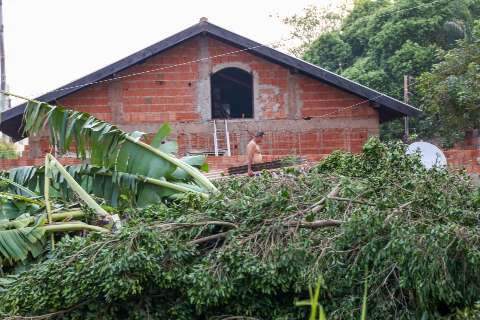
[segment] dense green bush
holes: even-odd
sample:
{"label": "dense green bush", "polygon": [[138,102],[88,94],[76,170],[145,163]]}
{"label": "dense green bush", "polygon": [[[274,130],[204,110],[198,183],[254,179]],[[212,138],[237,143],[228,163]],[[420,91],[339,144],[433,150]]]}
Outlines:
{"label": "dense green bush", "polygon": [[254,178],[231,178],[217,183],[222,193],[207,200],[192,196],[176,202],[157,205],[141,211],[132,209],[123,213],[126,227],[118,234],[81,237],[65,237],[51,256],[17,276],[0,279],[0,312],[6,315],[32,316],[53,313],[68,319],[220,319],[230,316],[245,316],[261,319],[304,319],[309,310],[294,306],[294,300],[308,297],[308,288],[322,275],[324,279],[321,300],[330,319],[346,319],[359,318],[366,269],[368,280],[368,319],[432,319],[461,313],[473,317],[480,296],[479,193],[466,176],[441,169],[425,170],[416,156],[405,156],[403,144],[387,146],[371,139],[360,156],[337,152],[312,169],[288,169]]}
{"label": "dense green bush", "polygon": [[16,150],[14,145],[10,143],[0,141],[0,159],[14,159],[18,158],[18,154]]}

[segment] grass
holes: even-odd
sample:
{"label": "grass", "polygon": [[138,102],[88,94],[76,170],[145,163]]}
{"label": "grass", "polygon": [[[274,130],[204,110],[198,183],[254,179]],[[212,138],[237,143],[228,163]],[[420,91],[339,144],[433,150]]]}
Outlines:
{"label": "grass", "polygon": [[[309,291],[309,300],[298,301],[294,304],[297,306],[310,306],[310,311],[309,320],[317,320],[317,316],[319,320],[328,320],[324,309],[319,300],[320,292],[321,288],[323,284],[323,278],[319,278],[314,291],[310,286]],[[363,299],[362,303],[361,312],[361,320],[366,320],[367,310],[367,303],[368,283],[367,278],[365,278]]]}

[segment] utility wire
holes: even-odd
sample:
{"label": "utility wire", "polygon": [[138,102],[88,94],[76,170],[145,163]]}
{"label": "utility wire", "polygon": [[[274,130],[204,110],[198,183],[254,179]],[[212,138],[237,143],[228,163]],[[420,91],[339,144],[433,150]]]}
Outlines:
{"label": "utility wire", "polygon": [[[388,96],[385,94],[381,94],[369,99],[363,100],[357,103],[341,108],[338,109],[329,113],[319,116],[314,116],[310,118],[325,118],[335,114],[338,113],[345,111],[345,110],[357,107],[372,101],[374,101],[383,96]],[[419,80],[408,83],[410,84],[407,85],[410,86],[419,82]]]}
{"label": "utility wire", "polygon": [[[56,92],[69,90],[74,89],[81,88],[95,84],[104,83],[117,80],[136,76],[158,71],[160,71],[186,65],[200,62],[217,58],[222,57],[255,49],[266,45],[259,44],[259,45],[237,50],[198,59],[184,62],[147,70],[110,78],[96,81],[89,82],[82,84],[66,87],[56,89],[48,92]],[[192,82],[198,80],[160,80],[166,82]]]}
{"label": "utility wire", "polygon": [[385,96],[385,94],[381,94],[379,95],[369,99],[363,100],[357,103],[344,107],[338,109],[329,113],[324,114],[320,116],[313,116],[308,118],[311,118],[320,119],[329,117],[335,114],[340,113],[347,110],[348,109],[352,109],[354,108],[362,105],[375,100],[383,96]]}

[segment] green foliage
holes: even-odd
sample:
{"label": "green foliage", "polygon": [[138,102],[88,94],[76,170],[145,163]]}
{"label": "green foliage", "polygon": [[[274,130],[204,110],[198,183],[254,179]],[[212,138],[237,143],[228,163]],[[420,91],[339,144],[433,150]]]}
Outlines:
{"label": "green foliage", "polygon": [[[215,187],[194,167],[205,169],[205,157],[189,157],[179,160],[171,154],[177,150],[177,143],[164,141],[171,128],[166,124],[162,126],[154,138],[151,146],[139,141],[143,134],[142,132],[125,133],[114,126],[83,113],[65,109],[28,99],[24,120],[25,131],[29,134],[40,133],[46,124],[50,130],[50,137],[53,145],[62,153],[69,151],[74,141],[77,154],[82,159],[88,158],[93,165],[78,165],[65,168],[50,153],[45,156],[45,166],[38,168],[32,167],[16,168],[0,175],[1,187],[5,193],[0,194],[0,268],[15,267],[15,263],[37,258],[45,249],[44,233],[50,232],[50,249],[54,248],[55,238],[53,233],[59,232],[63,233],[81,231],[109,232],[112,226],[119,227],[119,223],[114,224],[112,216],[93,199],[90,194],[103,198],[107,203],[117,207],[121,199],[140,206],[159,202],[170,196],[192,192],[208,198],[207,191],[216,191]],[[62,210],[61,201],[69,202],[67,206],[71,207],[76,199],[81,199],[86,206],[97,214],[97,223],[106,224],[107,228],[76,221],[54,221],[52,210]],[[80,215],[60,215],[60,218],[68,219],[86,216],[82,211]],[[39,194],[44,197],[44,201],[38,201]]]}
{"label": "green foliage", "polygon": [[18,158],[18,154],[16,150],[14,145],[10,143],[4,142],[0,142],[0,159],[14,159]]}
{"label": "green foliage", "polygon": [[354,64],[343,72],[343,76],[347,78],[352,79],[362,84],[376,89],[383,92],[387,92],[393,90],[389,79],[389,75],[382,69],[378,69],[375,67],[375,63],[370,57],[364,57],[356,60]]}
{"label": "green foliage", "polygon": [[451,137],[449,131],[463,133],[466,131],[480,128],[480,94],[480,20],[477,20],[471,41],[463,40],[458,42],[458,47],[451,50],[446,53],[442,62],[434,66],[432,71],[423,75],[420,80],[419,88],[422,96],[426,111],[432,115],[432,122],[439,129],[435,136],[436,138]]}
{"label": "green foliage", "polygon": [[[154,141],[155,146],[151,146],[139,140],[141,133],[137,132],[130,134],[126,133],[110,123],[102,121],[88,114],[59,107],[36,101],[29,100],[24,115],[24,130],[29,134],[39,133],[46,125],[50,131],[50,138],[52,145],[56,147],[60,153],[65,153],[71,148],[75,148],[78,157],[82,159],[88,159],[92,165],[102,167],[112,171],[120,172],[147,177],[159,180],[172,179],[172,174],[179,169],[184,170],[179,173],[184,176],[186,171],[191,183],[207,192],[216,192],[215,187],[197,169],[178,159],[171,154],[174,149],[171,143],[162,143],[169,130],[168,125],[162,126]],[[141,190],[142,198],[149,198],[152,202],[161,200],[163,196],[156,191],[147,187]]]}
{"label": "green foliage", "polygon": [[[68,223],[54,222],[63,219],[86,216],[81,212],[56,214],[57,220],[52,217],[52,205],[56,210],[63,209],[59,205],[52,203],[49,196],[51,173],[56,172],[53,177],[61,181],[93,211],[103,219],[111,220],[110,215],[91,198],[53,156],[47,154],[43,173],[44,191],[44,201],[39,201],[36,193],[21,185],[5,177],[1,177],[2,181],[6,183],[2,188],[11,188],[13,192],[17,192],[21,194],[1,193],[0,212],[0,270],[6,267],[15,267],[18,262],[24,263],[30,257],[34,259],[44,252],[45,241],[44,236],[46,232],[65,232],[83,230],[90,230],[104,232],[110,232],[107,229],[79,222]],[[23,178],[35,176],[31,167],[25,172],[15,170],[15,176]],[[54,237],[51,233],[51,249],[54,245]],[[32,185],[31,181],[23,180],[19,182]]]}
{"label": "green foliage", "polygon": [[480,290],[480,251],[479,220],[480,194],[465,175],[439,169],[425,170],[416,156],[405,156],[405,146],[398,144],[387,146],[374,139],[367,143],[362,154],[334,153],[311,170],[289,168],[252,178],[242,177],[223,180],[218,186],[221,193],[205,199],[191,193],[182,199],[140,210],[125,211],[126,226],[118,234],[92,234],[85,237],[64,237],[50,257],[23,273],[0,281],[0,314],[30,316],[55,312],[66,319],[202,319],[241,316],[262,319],[306,319],[306,310],[295,306],[294,300],[308,298],[308,288],[315,285],[321,274],[325,281],[319,296],[330,319],[360,319],[365,282],[365,270],[368,270],[368,317],[372,319],[399,319],[438,318],[475,312]]}
{"label": "green foliage", "polygon": [[319,316],[319,320],[324,320],[326,319],[326,315],[322,305],[320,304],[319,300],[320,292],[322,284],[322,280],[321,277],[318,281],[314,292],[311,287],[310,289],[309,287],[309,300],[301,301],[296,302],[295,305],[298,306],[309,306],[311,309],[309,317],[309,320],[317,320],[317,313]]}
{"label": "green foliage", "polygon": [[[474,20],[480,18],[480,2],[476,0],[439,1],[421,0],[378,1],[370,0],[354,1],[353,8],[338,27],[333,32],[320,35],[316,40],[308,43],[308,47],[303,56],[306,60],[353,80],[399,99],[403,99],[403,75],[416,77],[431,70],[434,65],[442,60],[443,53],[458,46],[458,40],[472,41]],[[458,121],[456,126],[446,121],[436,121],[432,116],[432,111],[427,107],[427,115],[410,123],[411,127],[423,137],[428,138],[441,124],[445,130],[441,133],[449,138],[455,135],[455,130],[465,122]],[[430,100],[435,101],[435,91],[431,92],[417,91],[415,85],[411,85],[410,90],[413,94],[410,98],[410,103],[419,107],[422,103],[428,105]],[[402,136],[402,126],[398,122],[382,126],[382,138],[397,138]],[[478,71],[473,67],[467,71],[460,67],[457,74],[476,75]],[[450,84],[450,90],[462,91],[447,94],[460,94],[467,91]],[[469,92],[472,98],[477,97],[478,88],[471,87]],[[453,118],[449,112],[442,112],[442,118]],[[474,111],[470,118],[478,118]],[[471,111],[462,107],[466,114]],[[464,84],[459,87],[466,88]],[[431,83],[438,79],[432,79]]]}
{"label": "green foliage", "polygon": [[[171,176],[176,178],[176,183],[122,172],[113,171],[100,167],[83,164],[65,166],[65,169],[86,192],[94,195],[113,207],[136,206],[143,207],[182,192],[202,193],[200,189],[194,185],[183,182],[189,180],[184,170],[175,170]],[[19,189],[17,185],[26,186],[40,195],[44,194],[44,167],[33,167],[29,166],[14,168],[3,174],[18,185],[10,184],[9,192],[24,194],[23,190]],[[52,188],[51,192],[52,196],[68,202],[76,200],[76,195],[60,171],[55,169],[50,172]],[[200,167],[204,165],[204,156],[198,156],[182,158],[182,161],[191,165]],[[152,199],[149,193],[141,192],[146,188],[155,193],[156,197]]]}
{"label": "green foliage", "polygon": [[26,260],[30,253],[34,259],[44,252],[44,236],[45,230],[41,228],[21,226],[14,229],[3,230],[0,226],[0,266],[7,265]]}
{"label": "green foliage", "polygon": [[392,3],[387,0],[373,1],[365,0],[363,1],[355,1],[353,9],[351,11],[344,20],[341,29],[344,34],[343,36],[347,43],[351,44],[352,52],[354,57],[360,57],[365,56],[365,54],[368,50],[368,45],[370,37],[372,36],[370,32],[374,22],[372,19]]}
{"label": "green foliage", "polygon": [[387,70],[389,70],[392,75],[412,75],[419,74],[419,70],[423,71],[431,69],[432,63],[438,62],[438,48],[434,45],[423,46],[408,39],[397,51],[386,60]]}
{"label": "green foliage", "polygon": [[336,31],[340,26],[342,20],[347,13],[349,1],[347,0],[336,1],[322,6],[317,6],[311,5],[305,8],[301,14],[295,14],[291,16],[283,17],[279,17],[282,23],[286,25],[290,28],[290,35],[285,39],[273,44],[276,47],[280,47],[285,49],[295,56],[301,57],[317,38],[323,34]]}
{"label": "green foliage", "polygon": [[332,32],[323,34],[309,46],[309,50],[304,55],[304,59],[314,64],[319,65],[328,70],[334,72],[342,71],[342,66],[349,65],[351,59],[351,50],[350,45],[342,40],[338,32]]}
{"label": "green foliage", "polygon": [[[310,306],[311,310],[310,311],[309,320],[315,320],[317,319],[316,315],[318,314],[318,320],[326,320],[327,318],[326,314],[323,307],[320,303],[319,299],[321,287],[323,286],[323,278],[320,278],[317,283],[314,294],[312,288],[309,288],[309,300],[301,301],[297,301],[294,305],[301,306]],[[362,320],[366,320],[367,308],[368,281],[365,281],[365,287],[363,297],[361,316],[360,319]]]}
{"label": "green foliage", "polygon": [[2,192],[0,195],[0,221],[4,220],[8,220],[15,219],[19,217],[24,214],[32,214],[37,212],[45,206],[44,202],[38,199],[30,198],[24,196],[8,193]]}

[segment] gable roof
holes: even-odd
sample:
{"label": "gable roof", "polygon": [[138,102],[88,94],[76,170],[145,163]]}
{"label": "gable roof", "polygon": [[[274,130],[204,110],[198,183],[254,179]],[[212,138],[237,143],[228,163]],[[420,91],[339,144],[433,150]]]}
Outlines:
{"label": "gable roof", "polygon": [[[37,100],[49,103],[80,90],[99,81],[105,80],[126,69],[185,41],[199,35],[208,35],[235,46],[247,49],[251,53],[273,62],[295,70],[299,72],[374,102],[379,106],[380,121],[383,122],[403,116],[414,116],[420,113],[420,110],[393,98],[314,65],[258,43],[206,21],[201,22],[114,63],[67,84],[57,89],[36,98]],[[23,114],[26,107],[25,103],[2,112],[1,117],[0,130],[17,141],[23,138],[21,126]]]}

